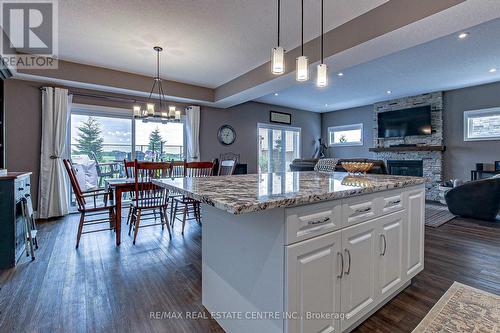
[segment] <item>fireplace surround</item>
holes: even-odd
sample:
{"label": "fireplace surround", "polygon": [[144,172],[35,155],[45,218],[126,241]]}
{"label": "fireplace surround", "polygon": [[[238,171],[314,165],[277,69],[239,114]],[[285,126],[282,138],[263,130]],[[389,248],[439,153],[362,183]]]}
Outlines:
{"label": "fireplace surround", "polygon": [[[374,143],[372,151],[375,154],[376,158],[384,161],[389,168],[389,161],[420,161],[422,168],[421,176],[426,177],[426,200],[438,201],[440,196],[439,186],[443,181],[443,142],[443,120],[442,113],[443,109],[442,92],[434,92],[430,93],[376,103],[374,106],[373,121],[373,137]],[[430,105],[431,109],[431,116],[432,134],[423,136],[410,136],[394,138],[378,138],[378,113],[382,112],[386,112],[425,105]],[[416,172],[408,166],[402,167],[394,168],[394,172],[405,173]],[[409,149],[407,150],[390,148],[399,145],[416,145],[421,149]],[[425,150],[421,147],[439,147],[442,149],[431,149]]]}

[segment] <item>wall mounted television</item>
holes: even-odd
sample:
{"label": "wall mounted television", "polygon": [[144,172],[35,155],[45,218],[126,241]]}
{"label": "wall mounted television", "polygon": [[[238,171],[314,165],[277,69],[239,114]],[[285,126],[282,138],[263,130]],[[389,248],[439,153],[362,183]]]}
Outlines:
{"label": "wall mounted television", "polygon": [[429,105],[418,107],[378,113],[378,138],[403,137],[407,136],[432,135],[431,117],[431,107]]}

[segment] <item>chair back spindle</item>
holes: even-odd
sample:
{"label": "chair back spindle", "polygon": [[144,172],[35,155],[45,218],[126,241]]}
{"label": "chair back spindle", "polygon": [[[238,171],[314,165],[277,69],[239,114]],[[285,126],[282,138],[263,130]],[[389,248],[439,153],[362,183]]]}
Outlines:
{"label": "chair back spindle", "polygon": [[135,161],[127,161],[125,158],[124,162],[124,166],[125,174],[126,178],[135,178]]}
{"label": "chair back spindle", "polygon": [[86,202],[83,196],[83,193],[77,179],[76,174],[76,173],[70,160],[68,159],[63,159],[63,162],[69,178],[76,200],[80,210],[84,209]]}
{"label": "chair back spindle", "polygon": [[173,178],[177,178],[184,177],[185,168],[186,160],[180,161],[176,161],[172,160],[171,162],[172,166],[172,170],[171,177]]}
{"label": "chair back spindle", "polygon": [[166,205],[167,201],[167,190],[152,183],[152,179],[165,178],[170,177],[172,170],[172,164],[169,162],[139,162],[135,159],[135,199],[140,202],[142,206],[147,207]]}
{"label": "chair back spindle", "polygon": [[218,172],[218,176],[220,176],[233,175],[235,171],[236,165],[236,159],[228,159],[224,160],[221,160],[219,164]]}
{"label": "chair back spindle", "polygon": [[185,164],[184,173],[184,177],[208,177],[213,175],[214,162],[188,162]]}

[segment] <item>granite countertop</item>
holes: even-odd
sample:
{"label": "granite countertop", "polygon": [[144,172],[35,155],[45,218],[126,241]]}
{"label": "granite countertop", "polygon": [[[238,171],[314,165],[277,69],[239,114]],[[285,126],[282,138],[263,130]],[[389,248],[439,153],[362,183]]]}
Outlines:
{"label": "granite countertop", "polygon": [[329,173],[310,171],[304,172],[270,173],[197,178],[159,179],[152,181],[158,185],[233,214],[239,214],[253,212],[280,207],[288,207],[323,201],[343,198],[381,191],[423,184],[425,178],[373,174],[354,176],[341,172]]}

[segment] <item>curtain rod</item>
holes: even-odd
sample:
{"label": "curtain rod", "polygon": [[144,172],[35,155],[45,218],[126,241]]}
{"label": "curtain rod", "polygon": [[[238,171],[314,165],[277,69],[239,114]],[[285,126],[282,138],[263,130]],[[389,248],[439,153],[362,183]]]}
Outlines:
{"label": "curtain rod", "polygon": [[[145,103],[148,101],[129,98],[122,97],[108,96],[110,95],[95,94],[87,93],[75,92],[68,89],[68,92],[73,95],[76,96],[93,98],[110,100],[115,101],[125,102],[132,103]],[[39,89],[44,92],[45,88],[46,87],[41,87]]]}

